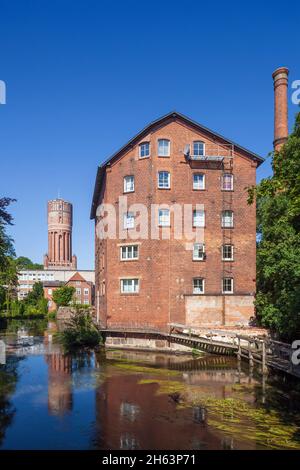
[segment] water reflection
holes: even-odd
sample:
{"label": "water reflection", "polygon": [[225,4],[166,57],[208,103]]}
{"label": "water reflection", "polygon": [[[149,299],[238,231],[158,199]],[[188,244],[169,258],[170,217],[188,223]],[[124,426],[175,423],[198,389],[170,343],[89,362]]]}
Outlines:
{"label": "water reflection", "polygon": [[72,357],[69,355],[65,355],[61,353],[46,354],[46,361],[48,365],[48,409],[50,414],[57,415],[62,415],[72,410],[73,399],[72,394]]}
{"label": "water reflection", "polygon": [[300,448],[299,424],[300,420],[299,393],[291,390],[291,383],[275,382],[273,378],[264,379],[243,365],[238,366],[235,359],[226,357],[206,356],[195,359],[189,357],[129,351],[110,351],[94,354],[65,355],[46,335],[39,338],[23,357],[24,347],[16,342],[9,352],[6,366],[0,366],[0,447],[6,449],[32,448],[45,449],[213,449]]}

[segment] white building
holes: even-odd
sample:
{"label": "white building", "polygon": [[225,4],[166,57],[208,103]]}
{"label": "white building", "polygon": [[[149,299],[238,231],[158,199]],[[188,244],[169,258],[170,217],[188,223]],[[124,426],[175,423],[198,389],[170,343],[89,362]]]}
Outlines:
{"label": "white building", "polygon": [[24,299],[31,290],[36,282],[41,282],[58,281],[67,282],[75,273],[79,273],[85,280],[90,282],[95,283],[95,274],[94,270],[50,270],[23,270],[19,271],[18,280],[19,278],[18,289],[18,299],[20,300]]}

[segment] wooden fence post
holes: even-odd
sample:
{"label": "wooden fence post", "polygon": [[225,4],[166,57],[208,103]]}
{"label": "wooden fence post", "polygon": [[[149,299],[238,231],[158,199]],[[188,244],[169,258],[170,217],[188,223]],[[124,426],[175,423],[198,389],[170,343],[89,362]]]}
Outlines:
{"label": "wooden fence post", "polygon": [[266,345],[264,339],[262,342],[262,371],[263,375],[267,374],[268,370],[267,369],[266,350]]}

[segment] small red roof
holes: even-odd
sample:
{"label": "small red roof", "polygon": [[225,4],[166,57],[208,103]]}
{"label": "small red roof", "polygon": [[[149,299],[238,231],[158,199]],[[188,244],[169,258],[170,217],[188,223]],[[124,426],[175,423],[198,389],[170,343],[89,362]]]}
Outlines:
{"label": "small red roof", "polygon": [[86,279],[85,279],[77,272],[66,282],[73,281],[82,281],[87,282]]}

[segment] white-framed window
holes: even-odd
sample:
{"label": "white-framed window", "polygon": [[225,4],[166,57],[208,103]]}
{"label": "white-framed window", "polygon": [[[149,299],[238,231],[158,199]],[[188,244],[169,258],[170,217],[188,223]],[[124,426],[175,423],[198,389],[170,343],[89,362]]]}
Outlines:
{"label": "white-framed window", "polygon": [[144,158],[150,156],[150,143],[148,142],[144,142],[139,145],[139,156],[140,158]]}
{"label": "white-framed window", "polygon": [[203,210],[194,210],[193,213],[193,227],[204,227],[205,225],[205,211]]}
{"label": "white-framed window", "polygon": [[233,278],[229,277],[226,277],[222,279],[222,292],[225,294],[229,294],[233,293]]}
{"label": "white-framed window", "polygon": [[123,182],[124,180],[124,193],[133,192],[134,192],[135,189],[134,184],[134,176],[132,175],[128,175],[130,176],[125,176]]}
{"label": "white-framed window", "polygon": [[233,226],[233,211],[229,210],[226,210],[222,212],[222,227],[225,228],[232,228]]}
{"label": "white-framed window", "polygon": [[89,295],[89,288],[84,288],[84,294],[85,296]]}
{"label": "white-framed window", "polygon": [[168,209],[159,209],[158,214],[158,225],[162,227],[170,226],[170,210]]}
{"label": "white-framed window", "polygon": [[193,156],[196,157],[200,157],[205,155],[205,146],[204,142],[200,141],[194,141],[193,144]]}
{"label": "white-framed window", "polygon": [[196,261],[203,261],[205,258],[205,245],[202,243],[195,243],[193,246],[193,260]]}
{"label": "white-framed window", "polygon": [[121,285],[121,293],[138,293],[139,291],[139,279],[135,278],[131,278],[133,279],[121,279],[120,283]]}
{"label": "white-framed window", "polygon": [[161,189],[169,189],[170,187],[170,173],[167,171],[159,171],[158,174],[158,188]]}
{"label": "white-framed window", "polygon": [[194,278],[193,281],[193,294],[203,294],[204,292],[204,288],[205,282],[203,278]]}
{"label": "white-framed window", "polygon": [[85,305],[89,305],[89,300],[88,299],[84,299],[84,303]]}
{"label": "white-framed window", "polygon": [[205,175],[201,173],[194,173],[193,176],[193,189],[196,190],[204,190],[205,188]]}
{"label": "white-framed window", "polygon": [[77,296],[81,296],[81,288],[76,288],[76,294]]}
{"label": "white-framed window", "polygon": [[233,174],[228,173],[224,173],[226,174],[223,174],[221,179],[222,183],[222,187],[221,185],[222,190],[227,191],[232,191],[233,189]]}
{"label": "white-framed window", "polygon": [[158,142],[158,156],[164,156],[162,157],[170,156],[170,141],[167,139],[159,139]]}
{"label": "white-framed window", "polygon": [[222,246],[222,260],[227,261],[232,261],[234,258],[234,249],[233,245],[229,244],[226,244]]}
{"label": "white-framed window", "polygon": [[76,281],[76,285],[80,286],[81,282],[82,281]]}
{"label": "white-framed window", "polygon": [[138,245],[128,245],[124,246],[121,246],[120,248],[120,252],[121,260],[129,260],[138,259]]}
{"label": "white-framed window", "polygon": [[124,214],[123,219],[123,228],[125,229],[129,229],[134,228],[134,224],[135,220],[134,213],[132,212],[128,212]]}

